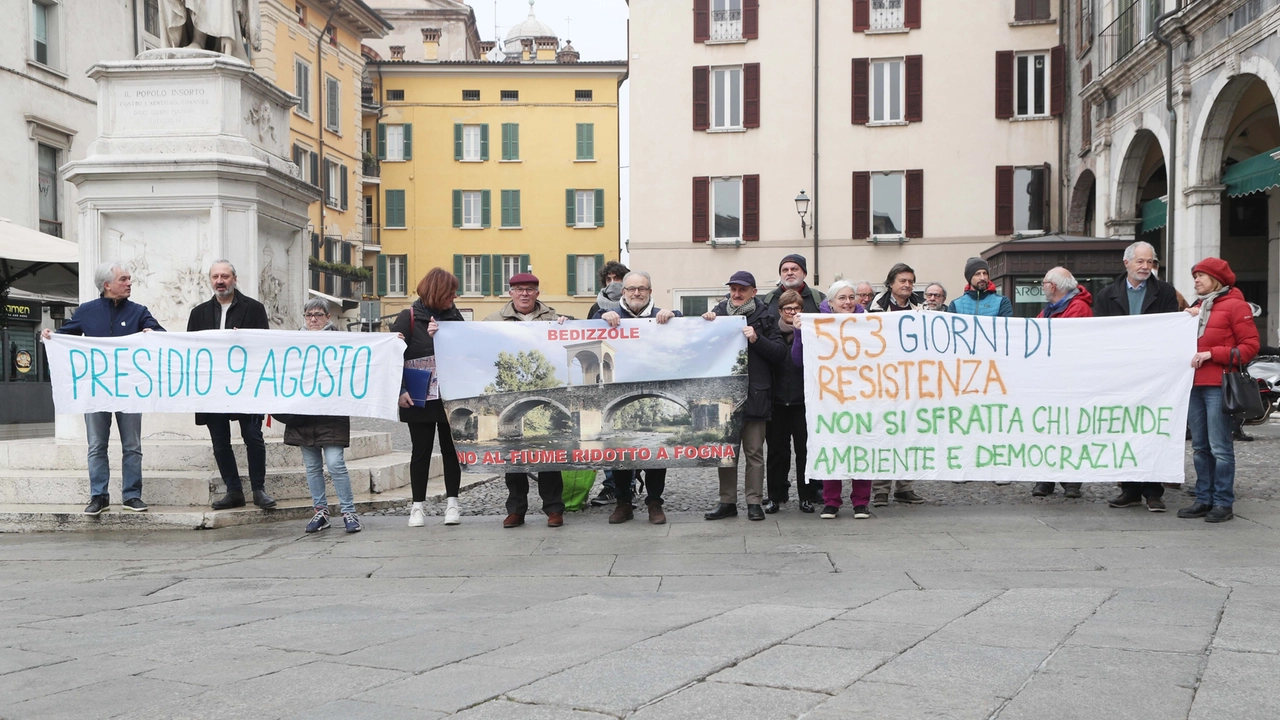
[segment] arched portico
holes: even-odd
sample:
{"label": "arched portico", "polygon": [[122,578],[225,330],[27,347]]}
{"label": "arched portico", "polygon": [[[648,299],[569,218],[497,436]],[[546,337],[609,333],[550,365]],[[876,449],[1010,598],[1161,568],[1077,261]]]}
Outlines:
{"label": "arched portico", "polygon": [[1095,176],[1092,170],[1086,169],[1079,174],[1073,186],[1066,225],[1068,235],[1091,236],[1096,235],[1096,207],[1097,185]]}

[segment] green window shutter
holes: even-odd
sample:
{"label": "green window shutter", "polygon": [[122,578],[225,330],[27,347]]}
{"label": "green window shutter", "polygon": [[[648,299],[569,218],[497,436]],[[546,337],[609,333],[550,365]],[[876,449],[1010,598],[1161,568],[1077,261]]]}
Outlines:
{"label": "green window shutter", "polygon": [[489,124],[480,124],[481,144],[481,161],[489,161]]}
{"label": "green window shutter", "polygon": [[491,226],[491,191],[486,189],[481,191],[481,227],[488,228]]}
{"label": "green window shutter", "polygon": [[457,279],[458,285],[457,295],[461,297],[464,287],[464,256],[456,253],[453,257],[454,274]]}
{"label": "green window shutter", "polygon": [[605,262],[605,256],[602,254],[596,254],[594,257],[594,267],[596,275],[595,280],[595,289],[598,294],[602,288],[600,287],[599,272],[603,267]]}
{"label": "green window shutter", "polygon": [[510,227],[510,190],[500,190],[500,227]]}
{"label": "green window shutter", "polygon": [[579,122],[576,126],[576,158],[580,160],[584,159],[584,144],[583,146],[584,129],[585,125]]}
{"label": "green window shutter", "polygon": [[512,227],[521,227],[521,190],[511,190],[512,208]]}
{"label": "green window shutter", "polygon": [[452,195],[452,216],[454,228],[461,228],[463,223],[462,210],[462,190],[453,190]]}
{"label": "green window shutter", "polygon": [[603,227],[605,223],[604,213],[605,209],[604,204],[604,189],[595,189],[594,194],[594,203],[595,227]]}
{"label": "green window shutter", "polygon": [[412,160],[412,125],[407,123],[403,125],[403,152],[404,160]]}
{"label": "green window shutter", "polygon": [[571,227],[576,224],[575,199],[575,189],[566,189],[566,225]]}
{"label": "green window shutter", "polygon": [[530,255],[524,254],[520,256],[520,272],[528,272],[530,265]]}
{"label": "green window shutter", "polygon": [[510,160],[510,123],[502,123],[502,160]]}
{"label": "green window shutter", "polygon": [[590,123],[585,125],[585,134],[586,154],[584,159],[594,159],[594,124]]}
{"label": "green window shutter", "polygon": [[342,211],[347,211],[349,207],[348,202],[349,189],[348,180],[348,168],[344,165],[339,165],[341,178],[340,187],[340,205]]}
{"label": "green window shutter", "polygon": [[516,123],[510,124],[511,132],[511,160],[519,160],[520,158],[519,130],[520,126]]}
{"label": "green window shutter", "polygon": [[379,254],[376,261],[376,291],[378,296],[387,296],[387,260],[386,256]]}
{"label": "green window shutter", "polygon": [[487,254],[481,256],[481,294],[486,296],[491,294],[491,257]]}
{"label": "green window shutter", "polygon": [[378,123],[376,128],[377,142],[377,160],[385,160],[386,156],[386,126],[382,123]]}
{"label": "green window shutter", "polygon": [[495,253],[492,257],[492,295],[499,296],[503,294],[503,256]]}
{"label": "green window shutter", "polygon": [[576,273],[577,255],[567,255],[567,294],[570,296],[575,296],[577,287],[576,278]]}
{"label": "green window shutter", "polygon": [[459,123],[455,123],[454,130],[455,160],[460,162],[463,158],[463,125]]}
{"label": "green window shutter", "polygon": [[389,190],[385,191],[385,211],[386,215],[385,222],[386,227],[393,228],[401,228],[406,227],[405,190]]}

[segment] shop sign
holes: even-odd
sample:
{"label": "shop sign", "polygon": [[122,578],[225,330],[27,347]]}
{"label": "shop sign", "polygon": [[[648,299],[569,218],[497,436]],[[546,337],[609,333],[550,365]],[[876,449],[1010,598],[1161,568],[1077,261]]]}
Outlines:
{"label": "shop sign", "polygon": [[30,351],[26,349],[21,349],[15,355],[14,362],[17,372],[21,374],[26,374],[30,372],[33,366],[32,355]]}
{"label": "shop sign", "polygon": [[36,303],[21,302],[9,300],[4,302],[3,309],[4,315],[7,319],[34,322],[40,322],[42,305]]}
{"label": "shop sign", "polygon": [[1038,283],[1034,285],[1026,285],[1020,284],[1015,286],[1015,293],[1014,302],[1028,304],[1043,304],[1047,303],[1042,284]]}

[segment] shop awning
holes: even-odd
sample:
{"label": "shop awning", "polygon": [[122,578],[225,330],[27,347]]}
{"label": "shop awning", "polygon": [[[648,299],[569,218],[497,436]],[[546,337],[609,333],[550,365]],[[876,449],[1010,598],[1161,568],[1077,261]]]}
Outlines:
{"label": "shop awning", "polygon": [[1158,198],[1145,202],[1142,206],[1142,217],[1139,229],[1139,234],[1144,234],[1164,227],[1167,223],[1167,203],[1165,198]]}
{"label": "shop awning", "polygon": [[344,299],[324,293],[314,289],[309,289],[309,295],[314,298],[324,299],[340,312],[344,312],[359,307],[359,302],[355,300]]}
{"label": "shop awning", "polygon": [[1266,190],[1270,188],[1280,186],[1280,162],[1271,156],[1280,151],[1280,147],[1229,166],[1223,176],[1223,182],[1230,197],[1238,197]]}
{"label": "shop awning", "polygon": [[13,223],[0,217],[0,289],[9,287],[40,295],[70,297],[78,297],[78,276],[79,248],[78,244]]}

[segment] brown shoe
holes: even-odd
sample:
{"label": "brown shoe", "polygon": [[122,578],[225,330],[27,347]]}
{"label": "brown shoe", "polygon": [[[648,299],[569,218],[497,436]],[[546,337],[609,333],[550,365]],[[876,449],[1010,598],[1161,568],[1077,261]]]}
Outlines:
{"label": "brown shoe", "polygon": [[547,518],[547,523],[548,527],[561,527],[563,524],[563,513],[548,513]]}
{"label": "brown shoe", "polygon": [[648,510],[649,520],[652,524],[659,525],[666,523],[666,515],[662,509],[662,505],[657,503],[648,504]]}
{"label": "brown shoe", "polygon": [[619,502],[611,514],[608,519],[609,524],[620,524],[632,520],[634,507],[631,503],[625,503]]}
{"label": "brown shoe", "polygon": [[525,521],[525,515],[518,513],[511,513],[503,520],[503,528],[510,529],[523,525]]}

